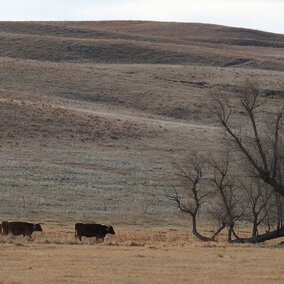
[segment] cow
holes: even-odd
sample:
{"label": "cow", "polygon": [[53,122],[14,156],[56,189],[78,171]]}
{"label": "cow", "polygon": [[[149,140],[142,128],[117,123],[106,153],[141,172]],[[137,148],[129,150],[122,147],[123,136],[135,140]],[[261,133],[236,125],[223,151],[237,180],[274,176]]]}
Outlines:
{"label": "cow", "polygon": [[107,226],[99,224],[91,223],[87,224],[81,223],[76,223],[75,226],[75,238],[79,238],[80,242],[83,236],[88,238],[91,237],[96,237],[96,241],[98,242],[99,240],[104,241],[106,234],[115,234],[115,232],[112,226]]}
{"label": "cow", "polygon": [[25,222],[10,222],[4,221],[3,223],[2,221],[2,226],[3,234],[6,235],[10,234],[15,236],[20,235],[27,236],[31,238],[32,233],[36,231],[42,231],[42,228],[40,224],[36,224]]}

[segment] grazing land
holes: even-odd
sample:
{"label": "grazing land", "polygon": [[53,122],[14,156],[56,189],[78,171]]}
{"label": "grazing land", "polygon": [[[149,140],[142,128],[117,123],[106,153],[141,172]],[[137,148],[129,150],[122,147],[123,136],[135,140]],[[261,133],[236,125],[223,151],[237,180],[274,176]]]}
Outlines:
{"label": "grazing land", "polygon": [[71,226],[64,227],[55,225],[46,227],[46,232],[35,235],[32,240],[15,237],[4,237],[0,238],[1,246],[0,257],[1,273],[0,283],[106,283],[106,281],[113,283],[170,283],[174,282],[181,283],[241,283],[282,283],[284,275],[283,264],[284,258],[283,245],[273,243],[262,245],[228,245],[225,241],[202,243],[193,238],[188,228],[175,227],[143,228],[128,226],[118,227],[116,236],[108,236],[105,242],[97,244],[92,240],[83,238],[82,243],[74,239]]}
{"label": "grazing land", "polygon": [[[0,220],[42,222],[45,232],[36,234],[32,241],[2,236],[0,240],[0,283],[30,283],[47,282],[90,283],[96,274],[98,283],[107,280],[116,283],[183,282],[216,282],[275,283],[283,281],[283,248],[275,243],[264,245],[260,248],[255,246],[227,246],[221,242],[217,244],[201,244],[194,240],[189,232],[190,225],[184,216],[179,216],[176,207],[164,196],[179,186],[172,163],[186,159],[191,148],[207,153],[218,151],[223,139],[223,132],[215,117],[208,110],[212,92],[222,92],[235,104],[240,97],[242,83],[248,79],[259,82],[268,101],[267,112],[276,110],[284,101],[284,35],[265,32],[204,24],[118,21],[112,22],[0,22]],[[113,225],[120,232],[100,245],[86,240],[83,245],[74,240],[72,223],[94,221]],[[237,118],[235,127],[243,127],[242,120]],[[239,109],[233,115],[240,119]]]}

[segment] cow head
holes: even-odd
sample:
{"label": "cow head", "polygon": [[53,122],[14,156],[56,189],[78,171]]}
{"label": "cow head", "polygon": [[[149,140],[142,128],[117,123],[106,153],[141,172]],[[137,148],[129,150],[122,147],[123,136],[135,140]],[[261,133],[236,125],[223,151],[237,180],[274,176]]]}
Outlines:
{"label": "cow head", "polygon": [[34,224],[33,227],[33,231],[43,231],[41,225],[39,224]]}
{"label": "cow head", "polygon": [[109,226],[107,230],[108,233],[111,234],[115,234],[115,232],[112,226]]}

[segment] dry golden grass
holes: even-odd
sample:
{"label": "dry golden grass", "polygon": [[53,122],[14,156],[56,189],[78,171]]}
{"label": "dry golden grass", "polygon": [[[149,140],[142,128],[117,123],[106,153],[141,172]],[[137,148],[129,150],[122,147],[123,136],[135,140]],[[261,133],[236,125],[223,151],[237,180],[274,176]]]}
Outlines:
{"label": "dry golden grass", "polygon": [[74,239],[71,227],[61,227],[51,226],[49,230],[59,231],[55,233],[49,232],[35,234],[31,240],[20,237],[1,237],[0,246],[0,283],[104,283],[108,282],[115,283],[220,283],[282,283],[284,279],[283,260],[284,262],[283,246],[279,246],[274,243],[258,245],[229,245],[223,241],[218,242],[202,243],[193,238],[188,230],[174,227],[166,228],[117,227],[115,236],[108,236],[104,243],[97,243],[93,240],[84,238],[82,243]]}

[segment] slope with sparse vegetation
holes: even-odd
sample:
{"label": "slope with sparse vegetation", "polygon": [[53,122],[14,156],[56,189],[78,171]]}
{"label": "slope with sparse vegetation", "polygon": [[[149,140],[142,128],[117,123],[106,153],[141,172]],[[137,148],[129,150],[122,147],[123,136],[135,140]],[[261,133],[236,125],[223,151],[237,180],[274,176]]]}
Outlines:
{"label": "slope with sparse vegetation", "polygon": [[267,92],[272,108],[282,102],[284,59],[284,35],[212,25],[131,21],[115,22],[0,22],[0,95],[1,183],[2,193],[0,210],[3,216],[15,216],[15,212],[27,216],[51,214],[56,215],[63,211],[77,218],[83,215],[142,212],[141,214],[175,213],[175,208],[169,205],[164,192],[176,185],[171,163],[184,157],[190,147],[198,147],[202,150],[217,149],[221,136],[221,131],[214,117],[204,106],[210,99],[210,94],[219,90],[231,97],[233,102],[239,97],[241,84],[248,78],[259,81]]}

